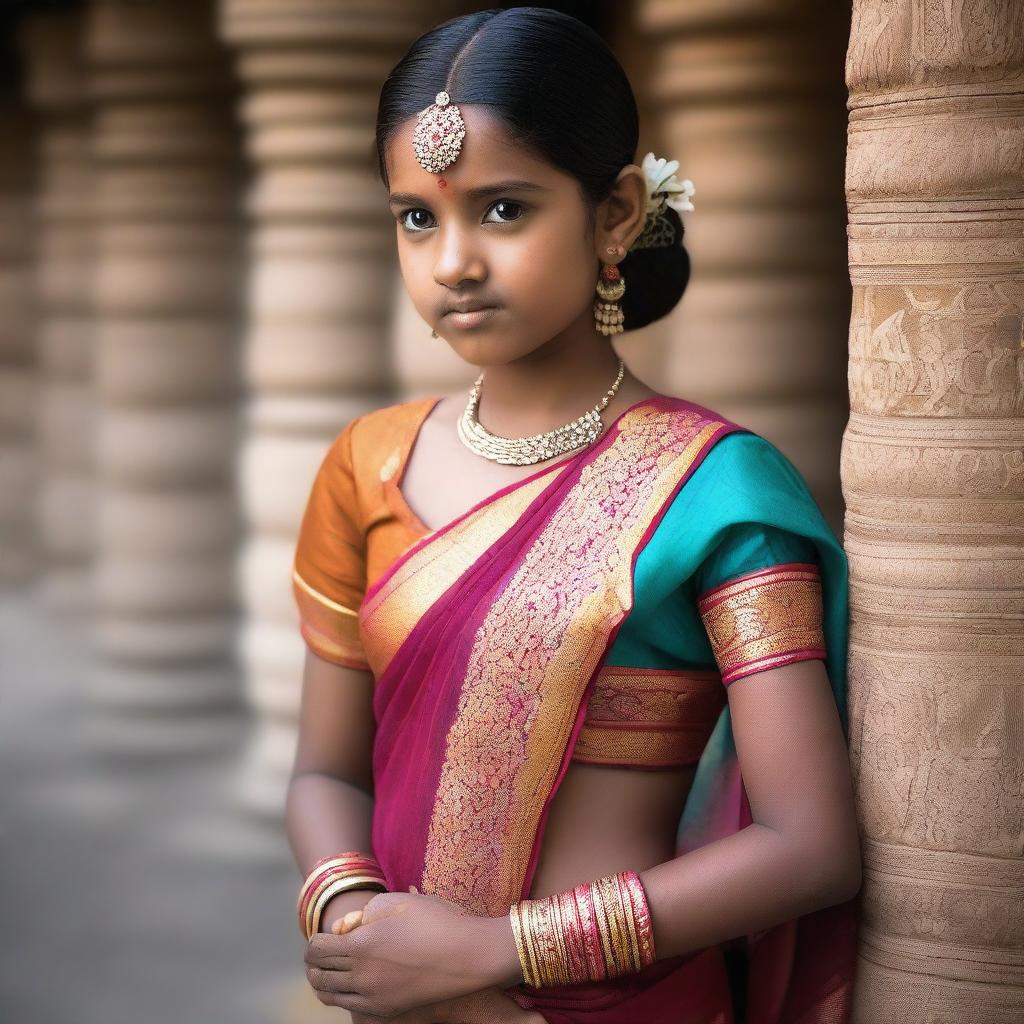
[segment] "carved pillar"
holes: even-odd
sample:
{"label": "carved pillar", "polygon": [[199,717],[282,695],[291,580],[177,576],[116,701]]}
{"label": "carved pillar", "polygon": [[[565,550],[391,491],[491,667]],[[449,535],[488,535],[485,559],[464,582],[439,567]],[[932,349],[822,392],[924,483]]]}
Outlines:
{"label": "carved pillar", "polygon": [[230,65],[216,39],[214,11],[206,0],[94,0],[88,12],[87,45],[95,112],[92,136],[97,178],[96,356],[98,509],[97,638],[103,665],[94,682],[94,694],[107,710],[99,724],[104,748],[179,755],[221,747],[226,714],[240,699],[232,659],[235,619],[233,568],[239,524],[232,484],[237,437],[238,177]]}
{"label": "carved pillar", "polygon": [[92,186],[86,81],[80,56],[82,24],[78,14],[36,15],[25,23],[22,36],[27,80],[26,94],[39,116],[40,134],[37,156],[39,179],[36,213],[35,292],[38,298],[37,339],[40,380],[36,417],[39,441],[36,452],[40,475],[37,514],[42,566],[39,590],[43,602],[53,610],[83,614],[92,604],[89,573],[93,546],[93,473],[92,442],[94,403],[92,388],[93,339],[90,304]]}
{"label": "carved pillar", "polygon": [[34,410],[37,388],[37,373],[32,328],[35,310],[31,286],[32,222],[31,211],[33,126],[28,111],[11,96],[0,96],[0,308],[4,312],[0,319],[0,583],[25,583],[36,570],[37,533],[32,521],[37,481]]}
{"label": "carved pillar", "polygon": [[851,566],[851,741],[865,859],[864,912],[854,1018],[864,1024],[960,1020],[978,1023],[1019,1021],[1024,1006],[1022,810],[1024,803],[1024,459],[1024,8],[1004,3],[928,5],[917,0],[856,0],[847,61],[850,118],[847,172],[850,274],[854,289],[849,376],[852,413],[843,441],[842,474],[847,507],[846,544]]}
{"label": "carved pillar", "polygon": [[849,315],[849,284],[846,276],[842,176],[845,119],[842,58],[850,16],[843,6],[800,0],[780,5],[770,0],[728,0],[724,3],[641,0],[636,13],[648,48],[647,77],[634,79],[641,104],[659,110],[657,154],[681,160],[678,175],[695,181],[694,213],[684,215],[693,276],[682,302],[669,317],[645,330],[636,342],[661,348],[665,389],[711,406],[774,441],[797,464],[838,534],[843,516],[836,469],[846,416],[844,339]]}
{"label": "carved pillar", "polygon": [[354,416],[394,401],[392,357],[388,340],[395,272],[393,226],[374,167],[374,126],[381,83],[423,25],[426,6],[395,0],[220,0],[221,33],[237,52],[237,73],[246,90],[241,111],[255,173],[247,202],[251,220],[249,306],[244,368],[251,395],[242,454],[242,485],[249,533],[240,566],[246,613],[241,642],[249,698],[257,713],[257,730],[239,781],[240,799],[254,814],[278,827],[293,756],[304,651],[291,594],[290,569],[300,518],[317,468],[332,438]]}

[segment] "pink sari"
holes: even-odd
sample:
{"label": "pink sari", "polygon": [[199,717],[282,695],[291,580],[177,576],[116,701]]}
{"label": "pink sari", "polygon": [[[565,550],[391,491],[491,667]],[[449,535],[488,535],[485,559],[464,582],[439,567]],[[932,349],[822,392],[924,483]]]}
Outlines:
{"label": "pink sari", "polygon": [[[569,764],[593,683],[632,604],[633,564],[676,494],[717,439],[743,428],[683,399],[657,398],[640,401],[622,414],[596,444],[501,490],[408,549],[369,587],[358,615],[362,642],[376,679],[373,847],[392,891],[408,891],[410,885],[454,902],[472,914],[501,916],[530,892],[550,805]],[[683,956],[661,959],[641,973],[592,984],[536,989],[520,984],[507,991],[521,1006],[537,1008],[552,1024],[595,1024],[732,1024],[734,1017],[722,948],[714,946]],[[751,1001],[766,993],[778,1004],[748,1018],[754,1024],[843,1022],[848,988],[831,991],[835,1013],[780,1016],[791,975],[795,928],[777,930],[751,968]],[[746,826],[750,819],[735,758],[714,773],[715,799],[681,840],[679,852]],[[847,931],[825,944],[847,963],[849,918],[840,916]]]}

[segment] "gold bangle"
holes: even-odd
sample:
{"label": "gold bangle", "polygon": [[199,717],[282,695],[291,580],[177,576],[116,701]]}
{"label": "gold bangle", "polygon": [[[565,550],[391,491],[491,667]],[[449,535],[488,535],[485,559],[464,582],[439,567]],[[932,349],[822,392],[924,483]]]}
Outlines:
{"label": "gold bangle", "polygon": [[617,875],[616,880],[625,911],[626,928],[629,942],[629,948],[632,955],[632,970],[638,972],[642,969],[643,965],[641,959],[634,909],[630,892],[621,875]]}
{"label": "gold bangle", "polygon": [[[319,864],[310,871],[300,889],[297,905],[297,914],[301,909],[303,901],[311,884],[316,878],[320,878],[326,872],[331,871],[335,868],[347,869],[354,859],[351,855],[343,855],[325,861]],[[352,869],[364,871],[364,868]],[[383,881],[383,870],[380,875]],[[367,856],[367,860],[373,859]]]}
{"label": "gold bangle", "polygon": [[614,959],[614,974],[618,976],[625,973],[629,970],[628,948],[624,925],[624,910],[615,876],[606,876],[599,881],[603,901],[609,924],[609,939]]}
{"label": "gold bangle", "polygon": [[510,909],[510,921],[525,984],[536,987],[535,981],[524,940],[522,923],[520,917],[520,905],[517,901]]}
{"label": "gold bangle", "polygon": [[[374,876],[356,875],[350,876],[336,877],[318,892],[315,902],[311,903],[311,913],[308,919],[307,940],[319,931],[320,917],[325,906],[333,896],[350,889],[371,888],[378,888],[381,884]],[[385,891],[382,887],[379,891]]]}
{"label": "gold bangle", "polygon": [[312,934],[311,928],[313,908],[318,898],[326,887],[336,879],[344,877],[355,877],[377,881],[386,891],[386,885],[383,880],[376,876],[367,875],[354,869],[349,870],[341,869],[335,869],[325,876],[316,887],[310,896],[306,905],[304,920],[304,924],[307,936]]}

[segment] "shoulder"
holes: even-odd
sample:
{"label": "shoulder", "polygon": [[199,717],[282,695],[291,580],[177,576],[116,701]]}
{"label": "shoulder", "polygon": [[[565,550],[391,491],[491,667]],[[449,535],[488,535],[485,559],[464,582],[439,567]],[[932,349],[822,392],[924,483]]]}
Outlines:
{"label": "shoulder", "polygon": [[438,396],[426,396],[394,403],[374,409],[351,418],[334,438],[331,445],[331,451],[334,456],[353,463],[378,463],[397,447],[399,448],[411,440],[422,421],[438,399]]}

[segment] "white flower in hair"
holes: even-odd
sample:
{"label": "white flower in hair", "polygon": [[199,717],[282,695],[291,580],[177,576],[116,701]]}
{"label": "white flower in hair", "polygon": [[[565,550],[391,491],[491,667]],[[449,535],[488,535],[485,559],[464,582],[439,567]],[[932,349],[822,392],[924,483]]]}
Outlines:
{"label": "white flower in hair", "polygon": [[679,160],[669,161],[665,158],[656,158],[653,152],[648,152],[643,159],[642,166],[646,179],[648,195],[646,214],[650,217],[662,211],[667,204],[678,212],[693,211],[694,207],[689,198],[696,192],[693,182],[689,179],[678,180],[674,175],[679,166]]}

